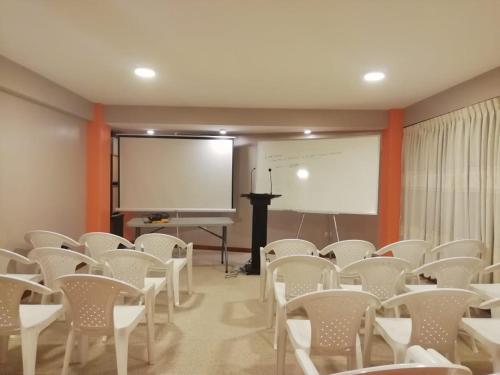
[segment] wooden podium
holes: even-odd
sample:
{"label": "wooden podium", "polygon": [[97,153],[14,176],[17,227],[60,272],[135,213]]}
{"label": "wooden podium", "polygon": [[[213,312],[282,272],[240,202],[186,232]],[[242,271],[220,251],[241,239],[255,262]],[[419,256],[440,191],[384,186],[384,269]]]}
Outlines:
{"label": "wooden podium", "polygon": [[252,275],[260,275],[260,247],[267,245],[267,230],[268,210],[268,206],[273,198],[279,197],[282,195],[270,194],[249,193],[240,195],[249,199],[253,208],[252,221],[252,249],[251,262],[246,269],[247,274]]}

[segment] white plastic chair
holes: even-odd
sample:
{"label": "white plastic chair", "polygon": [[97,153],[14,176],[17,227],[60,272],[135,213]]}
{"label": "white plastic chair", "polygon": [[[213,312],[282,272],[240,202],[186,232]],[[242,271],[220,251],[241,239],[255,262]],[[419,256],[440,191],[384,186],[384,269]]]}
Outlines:
{"label": "white plastic chair", "polygon": [[[187,244],[180,239],[174,236],[158,233],[150,233],[139,236],[135,241],[135,245],[136,249],[152,255],[164,262],[164,267],[166,267],[168,261],[173,260],[173,273],[172,277],[175,305],[179,307],[180,301],[179,291],[180,275],[180,271],[185,267],[187,270],[187,278],[188,294],[192,296],[192,271],[193,267],[192,263],[193,249],[193,244],[191,243]],[[172,257],[175,246],[186,251],[186,258],[176,258]]]}
{"label": "white plastic chair", "polygon": [[[468,317],[462,319],[461,328],[475,339],[480,342],[483,347],[484,347],[491,357],[494,373],[500,373],[500,318],[472,318]],[[478,306],[483,309],[490,309],[492,310],[500,308],[500,298],[497,298],[484,302]]]}
{"label": "white plastic chair", "polygon": [[[393,256],[402,259],[404,259],[410,263],[412,269],[416,269],[424,263],[425,255],[428,254],[432,247],[432,246],[429,242],[422,240],[403,240],[385,246],[375,252],[376,255],[384,255],[391,252]],[[419,279],[419,275],[415,275],[418,283]]]}
{"label": "white plastic chair", "polygon": [[0,364],[5,363],[7,356],[9,336],[17,335],[21,335],[23,370],[23,375],[35,375],[35,370],[38,338],[39,334],[59,317],[63,311],[62,305],[26,305],[20,304],[23,293],[27,290],[44,295],[52,293],[50,289],[37,283],[8,276],[0,275]]}
{"label": "white plastic chair", "polygon": [[[305,374],[318,374],[310,357],[311,354],[325,355],[329,356],[338,355],[347,355],[347,365],[350,369],[361,368],[363,364],[359,334],[363,317],[369,308],[375,309],[380,305],[376,297],[369,293],[356,291],[342,290],[329,290],[309,293],[295,298],[286,303],[286,312],[289,313],[300,308],[305,310],[308,319],[286,319],[286,329],[281,331],[278,340],[277,367],[277,375],[285,374],[285,360],[287,335],[294,349],[296,359],[303,370]],[[371,330],[370,321],[365,330]]]}
{"label": "white plastic chair", "polygon": [[161,260],[153,255],[133,250],[128,250],[118,249],[104,252],[100,257],[100,261],[104,263],[111,272],[112,277],[130,284],[139,289],[145,294],[152,288],[155,297],[151,301],[151,306],[148,306],[154,314],[155,299],[162,290],[166,289],[168,300],[168,321],[171,321],[173,317],[173,301],[172,280],[173,264],[172,259],[166,263],[165,276],[161,277],[147,277],[149,269],[154,268],[164,267],[165,265]]}
{"label": "white plastic chair", "polygon": [[70,361],[76,336],[80,339],[80,362],[85,365],[87,358],[88,336],[114,336],[117,366],[117,375],[127,375],[128,345],[129,335],[137,326],[143,318],[147,317],[147,337],[148,363],[152,365],[154,357],[154,328],[151,315],[143,305],[117,305],[116,301],[120,294],[132,297],[139,297],[143,295],[142,291],[127,283],[103,276],[95,275],[67,275],[56,279],[56,286],[62,290],[67,306],[68,319],[71,323],[67,341],[62,374],[68,375]]}
{"label": "white plastic chair", "polygon": [[[345,289],[363,291],[371,293],[377,297],[380,301],[384,301],[398,294],[401,283],[405,276],[405,274],[411,270],[411,265],[408,261],[399,258],[382,256],[360,260],[350,264],[343,268],[340,276],[359,276],[361,280],[361,285],[345,284],[341,284],[341,288]],[[395,309],[396,316],[399,316],[399,309]]]}
{"label": "white plastic chair", "polygon": [[0,249],[0,275],[4,275],[14,277],[25,280],[32,281],[37,283],[42,280],[42,275],[38,273],[34,274],[27,274],[7,273],[9,263],[12,261],[26,265],[30,265],[34,263],[31,260],[21,255],[11,251],[3,249]]}
{"label": "white plastic chair", "polygon": [[[470,286],[471,290],[476,292],[482,296],[486,300],[500,298],[500,283],[481,283],[475,284],[475,283]],[[500,270],[500,263],[496,263],[483,269],[479,278],[481,282],[483,280],[485,275],[495,272]],[[500,318],[500,306],[498,307],[494,307],[491,309],[492,317],[496,318]]]}
{"label": "white plastic chair", "polygon": [[50,231],[42,230],[34,230],[26,233],[24,237],[25,241],[32,245],[33,248],[46,247],[55,247],[60,248],[64,246],[75,250],[81,247],[80,243],[69,237],[59,233]]}
{"label": "white plastic chair", "polygon": [[337,266],[342,269],[348,265],[369,256],[374,253],[376,249],[374,245],[368,241],[360,240],[346,240],[333,243],[325,247],[319,251],[320,255],[325,256],[331,252],[335,255],[336,261]]}
{"label": "white plastic chair", "polygon": [[[90,266],[95,266],[99,264],[97,261],[83,254],[72,250],[53,247],[42,247],[31,250],[27,257],[33,262],[36,262],[40,266],[42,273],[45,286],[55,291],[55,281],[58,277],[75,273],[78,265],[84,263]],[[46,295],[42,297],[42,303],[48,303],[50,299],[53,295]]]}
{"label": "white plastic chair", "polygon": [[[462,289],[440,288],[440,289],[412,292],[394,297],[382,303],[384,308],[394,308],[402,305],[406,305],[411,318],[397,318],[375,317],[375,332],[381,335],[394,352],[394,363],[401,363],[409,345],[420,345],[425,348],[431,348],[453,360],[458,360],[458,356],[455,350],[459,325],[464,314],[470,305],[479,304],[481,299],[476,293]],[[370,344],[366,349],[368,359],[371,351]]]}
{"label": "white plastic chair", "polygon": [[293,298],[310,292],[338,287],[338,279],[336,267],[333,263],[321,258],[308,255],[292,255],[276,259],[268,265],[268,271],[270,275],[272,286],[268,301],[268,328],[272,327],[273,314],[276,303],[276,310],[275,345],[280,331],[284,328],[285,310],[285,305],[287,301]]}
{"label": "white plastic chair", "polygon": [[485,260],[485,253],[486,249],[482,241],[471,239],[462,239],[445,243],[436,247],[432,249],[430,253],[431,257],[437,257],[437,259],[441,259],[455,257],[477,257]]}
{"label": "white plastic chair", "polygon": [[[79,239],[79,241],[84,247],[86,254],[96,260],[99,260],[100,257],[105,251],[117,249],[122,245],[126,248],[133,248],[134,246],[131,242],[124,238],[110,233],[100,232],[90,232],[82,235]],[[99,265],[91,267],[90,272],[93,273],[98,273],[102,272],[102,266],[100,263]]]}
{"label": "white plastic chair", "polygon": [[[314,244],[308,241],[301,239],[282,239],[271,242],[265,246],[260,248],[260,300],[264,301],[267,296],[269,288],[269,275],[267,269],[268,264],[273,260],[286,256],[295,255],[311,255],[318,256],[318,250]],[[273,258],[270,253],[275,253]]]}
{"label": "white plastic chair", "polygon": [[411,272],[418,275],[426,273],[437,280],[437,284],[406,285],[406,290],[411,291],[415,291],[428,290],[438,288],[448,288],[471,289],[471,282],[476,275],[483,269],[483,262],[481,259],[473,257],[455,257],[451,258],[447,258],[425,264]]}

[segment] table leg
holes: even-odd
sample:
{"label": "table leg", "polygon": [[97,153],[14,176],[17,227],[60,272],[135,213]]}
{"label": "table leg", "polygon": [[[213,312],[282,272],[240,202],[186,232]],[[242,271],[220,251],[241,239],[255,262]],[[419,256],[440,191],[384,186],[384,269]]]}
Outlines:
{"label": "table leg", "polygon": [[228,273],[228,258],[227,239],[227,227],[225,226],[223,226],[222,230],[223,246],[225,261],[225,273]]}

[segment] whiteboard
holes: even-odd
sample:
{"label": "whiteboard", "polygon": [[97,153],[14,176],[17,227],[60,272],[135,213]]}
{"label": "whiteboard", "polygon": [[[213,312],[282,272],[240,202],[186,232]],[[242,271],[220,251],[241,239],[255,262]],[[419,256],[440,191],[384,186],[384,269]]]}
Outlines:
{"label": "whiteboard", "polygon": [[204,138],[144,137],[120,136],[119,141],[119,163],[120,211],[217,211],[232,210],[233,139]]}
{"label": "whiteboard", "polygon": [[377,214],[378,208],[379,163],[380,153],[380,135],[354,135],[325,139],[282,140],[278,141],[258,141],[257,150],[256,182],[255,193],[270,193],[270,178],[268,168],[272,169],[273,194],[282,194],[282,196],[271,201],[270,210],[294,210],[302,212],[364,214]]}

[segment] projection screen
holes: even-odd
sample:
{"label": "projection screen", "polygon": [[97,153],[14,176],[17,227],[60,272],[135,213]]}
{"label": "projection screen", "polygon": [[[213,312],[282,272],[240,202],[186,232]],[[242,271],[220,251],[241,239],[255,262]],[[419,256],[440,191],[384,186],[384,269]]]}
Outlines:
{"label": "projection screen", "polygon": [[119,161],[120,211],[171,211],[175,210],[212,211],[232,211],[233,139],[209,138],[194,138],[127,136],[119,136]]}

